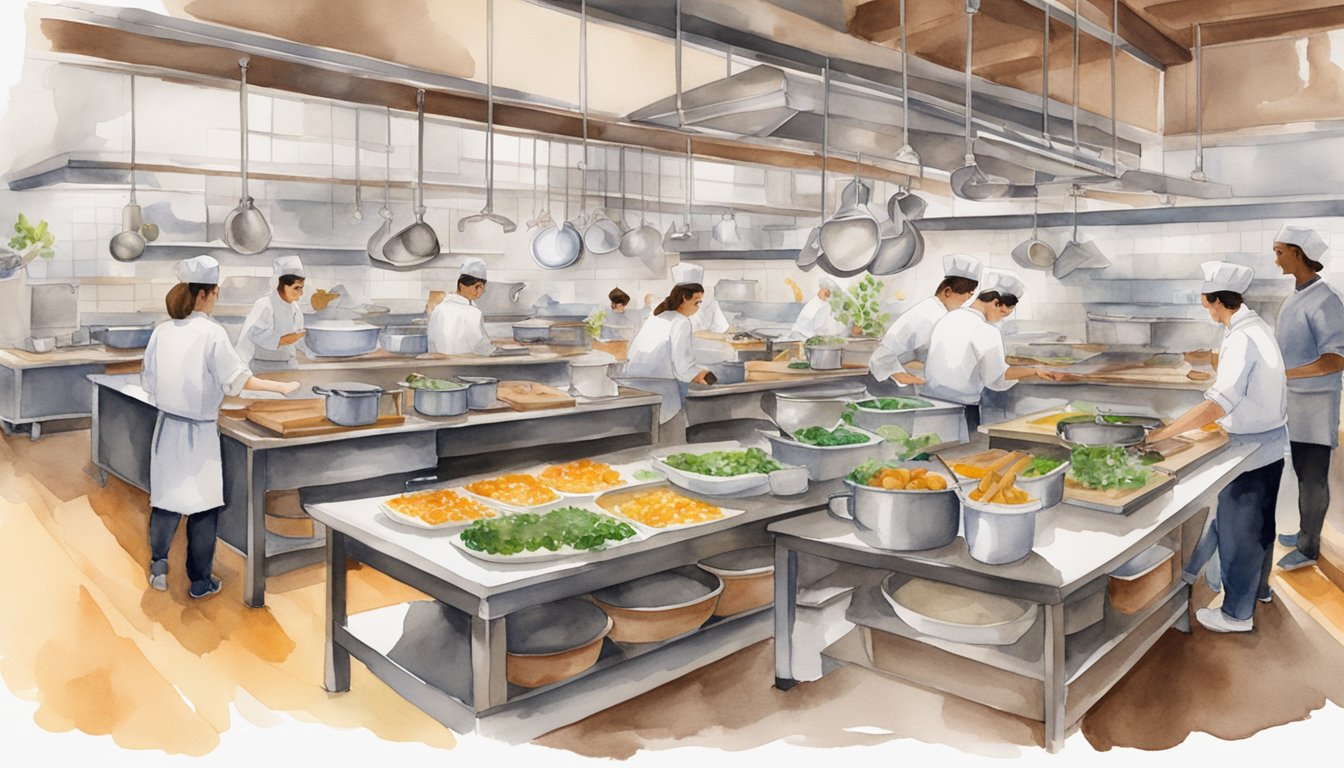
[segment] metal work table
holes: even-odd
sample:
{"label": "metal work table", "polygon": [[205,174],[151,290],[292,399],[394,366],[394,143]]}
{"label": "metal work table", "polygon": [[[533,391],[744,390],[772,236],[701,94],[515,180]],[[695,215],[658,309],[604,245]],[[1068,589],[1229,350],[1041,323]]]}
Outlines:
{"label": "metal work table", "polygon": [[[408,413],[404,424],[386,428],[353,430],[317,436],[284,438],[248,421],[220,418],[226,506],[220,516],[219,537],[245,558],[243,600],[252,607],[264,605],[265,577],[321,562],[324,534],[320,529],[314,538],[286,537],[265,530],[266,492],[365,481],[405,472],[436,473],[442,459],[478,460],[481,455],[499,452],[522,452],[517,460],[526,460],[528,449],[556,452],[556,443],[595,441],[600,445],[634,437],[648,443],[657,443],[659,397],[627,388],[618,397],[595,400],[580,399],[575,407],[524,412],[506,411],[481,413],[438,419]],[[109,474],[148,492],[150,448],[157,412],[134,375],[88,377],[93,383],[92,463],[100,469],[100,482]]]}
{"label": "metal work table", "polygon": [[110,372],[115,373],[122,368],[138,368],[143,358],[143,350],[122,350],[93,345],[78,347],[64,347],[44,353],[33,353],[22,350],[0,349],[0,426],[6,434],[12,434],[19,425],[28,425],[30,437],[35,441],[41,438],[43,422],[70,419],[81,419],[90,417],[91,386],[86,376]]}
{"label": "metal work table", "polygon": [[[1111,610],[1101,623],[1065,637],[1065,611],[1070,598],[1090,593],[1108,573],[1156,543],[1169,544],[1181,566],[1201,533],[1204,515],[1253,449],[1243,446],[1228,449],[1167,492],[1125,517],[1092,511],[1064,503],[1038,514],[1033,552],[1025,559],[1005,565],[987,565],[970,558],[963,537],[938,550],[895,552],[870,548],[855,536],[853,524],[820,511],[770,525],[776,546],[775,617],[776,687],[787,690],[799,682],[794,673],[793,642],[796,608],[798,554],[804,553],[833,561],[937,581],[1038,603],[1041,616],[1016,645],[997,646],[956,643],[924,635],[897,618],[874,583],[858,587],[847,617],[857,628],[823,652],[824,670],[842,663],[860,666],[1044,723],[1044,746],[1054,753],[1062,747],[1067,731],[1130,669],[1169,627],[1188,632],[1190,587],[1177,578],[1170,589],[1139,613],[1127,616]],[[872,658],[872,629],[899,648],[900,668],[879,667]]]}
{"label": "metal work table", "polygon": [[781,381],[746,381],[734,384],[706,386],[692,385],[683,404],[688,427],[704,424],[743,419],[769,421],[769,417],[762,407],[762,398],[769,393],[777,391],[805,392],[828,391],[851,385],[862,385],[864,376],[868,373],[866,369],[841,369],[833,373],[804,375]]}
{"label": "metal work table", "polygon": [[[576,677],[533,690],[507,684],[506,616],[520,609],[590,592],[732,550],[770,543],[765,526],[771,521],[821,507],[835,483],[819,483],[805,493],[788,497],[760,496],[719,500],[721,505],[746,510],[744,514],[692,528],[662,532],[606,551],[542,563],[494,564],[477,560],[451,545],[452,535],[418,532],[385,520],[372,499],[309,505],[308,512],[327,527],[327,610],[325,688],[334,692],[350,689],[350,657],[358,659],[393,689],[440,722],[458,732],[475,731],[508,741],[528,740],[650,690],[771,636],[771,609],[767,606],[734,616],[712,619],[699,629],[657,644],[616,643],[608,637],[597,665]],[[389,656],[403,630],[406,604],[347,615],[346,571],[349,558],[371,566],[451,607],[461,619],[432,645],[436,654],[429,660],[435,670],[453,664],[469,666],[471,674],[439,688]],[[648,449],[632,449],[597,458],[614,465],[647,459]]]}

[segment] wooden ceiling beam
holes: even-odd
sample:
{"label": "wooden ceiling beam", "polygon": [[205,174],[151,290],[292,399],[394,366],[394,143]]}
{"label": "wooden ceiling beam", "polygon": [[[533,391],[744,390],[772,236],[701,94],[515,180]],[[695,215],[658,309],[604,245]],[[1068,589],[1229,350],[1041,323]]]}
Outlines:
{"label": "wooden ceiling beam", "polygon": [[[1142,15],[1129,7],[1124,0],[1120,0],[1118,32],[1119,37],[1144,51],[1167,66],[1189,63],[1193,58],[1189,45],[1161,30]],[[1112,0],[1086,0],[1087,3],[1103,11],[1107,20],[1108,30],[1112,8]],[[1222,3],[1226,0],[1215,0]]]}
{"label": "wooden ceiling beam", "polygon": [[[857,6],[850,22],[849,33],[861,38],[874,41],[892,40],[897,38],[900,29],[899,0],[869,0]],[[963,0],[907,0],[906,7],[909,25],[907,36],[946,25],[965,17]]]}
{"label": "wooden ceiling beam", "polygon": [[1178,30],[1184,30],[1196,23],[1212,25],[1218,23],[1242,20],[1252,21],[1259,18],[1324,10],[1339,6],[1339,0],[1243,0],[1168,0],[1147,7],[1144,11],[1161,23]]}
{"label": "wooden ceiling beam", "polygon": [[1201,25],[1202,42],[1206,45],[1213,45],[1327,31],[1344,27],[1344,4],[1331,7],[1308,11],[1282,13],[1245,19]]}

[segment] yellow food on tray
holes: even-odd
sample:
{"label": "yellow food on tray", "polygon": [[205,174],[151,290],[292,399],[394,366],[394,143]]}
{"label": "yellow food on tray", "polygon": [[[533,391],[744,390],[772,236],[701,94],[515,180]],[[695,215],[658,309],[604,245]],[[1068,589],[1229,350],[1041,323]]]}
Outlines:
{"label": "yellow food on tray", "polygon": [[1015,486],[1016,472],[1011,470],[1001,476],[997,472],[991,471],[981,479],[979,485],[968,495],[972,500],[985,503],[1014,505],[1028,503],[1032,500],[1026,491]]}
{"label": "yellow food on tray", "polygon": [[720,508],[679,494],[666,489],[662,489],[643,494],[621,504],[619,508],[620,514],[646,526],[657,528],[716,520],[724,516]]}
{"label": "yellow food on tray", "polygon": [[625,484],[620,473],[607,464],[593,461],[589,459],[581,459],[569,463],[547,467],[539,474],[542,484],[559,491],[569,493],[587,493],[610,489]]}
{"label": "yellow food on tray", "polygon": [[542,484],[536,477],[524,474],[508,474],[468,484],[466,488],[472,493],[514,506],[527,507],[549,503],[560,498],[556,492]]}
{"label": "yellow food on tray", "polygon": [[1032,425],[1036,425],[1053,427],[1058,425],[1059,422],[1067,418],[1081,415],[1080,413],[1072,412],[1061,412],[1063,413],[1053,414],[1031,420],[1028,423]]}
{"label": "yellow food on tray", "polygon": [[479,502],[461,495],[452,490],[438,489],[405,494],[386,501],[386,506],[394,511],[407,516],[417,518],[430,525],[440,525],[458,522],[467,522],[495,516],[494,511]]}
{"label": "yellow food on tray", "polygon": [[946,490],[948,486],[947,480],[940,474],[928,472],[925,468],[910,469],[906,468],[884,468],[869,479],[868,485],[886,490],[904,490],[908,491],[921,490]]}

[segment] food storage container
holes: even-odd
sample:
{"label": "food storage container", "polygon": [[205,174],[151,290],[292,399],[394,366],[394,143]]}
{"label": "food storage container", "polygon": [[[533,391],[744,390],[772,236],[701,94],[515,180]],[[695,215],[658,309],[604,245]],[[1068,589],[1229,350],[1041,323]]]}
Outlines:
{"label": "food storage container", "polygon": [[491,408],[498,404],[497,397],[497,391],[498,379],[490,377],[464,376],[457,376],[458,380],[468,385],[468,408],[473,409],[482,409]]}
{"label": "food storage container", "polygon": [[99,331],[96,338],[108,347],[122,349],[136,349],[146,347],[154,329],[150,326],[112,326]]}
{"label": "food storage container", "polygon": [[425,326],[389,326],[383,328],[379,336],[379,345],[389,353],[399,355],[416,355],[428,353],[428,332]]}
{"label": "food storage container", "polygon": [[1090,627],[1103,620],[1104,616],[1107,590],[1107,579],[1099,578],[1085,586],[1064,602],[1064,630],[1066,635],[1074,634]]}
{"label": "food storage container", "polygon": [[773,600],[774,548],[770,545],[726,552],[699,561],[699,567],[719,577],[723,584],[723,589],[713,613],[717,616],[729,616],[770,604]]}
{"label": "food storage container", "polygon": [[1094,421],[1080,421],[1074,422],[1062,421],[1056,425],[1056,432],[1060,439],[1069,445],[1118,445],[1125,446],[1136,445],[1142,442],[1148,431],[1146,427],[1138,424],[1124,424],[1098,423]]}
{"label": "food storage container", "polygon": [[965,406],[920,396],[912,399],[929,404],[922,407],[897,410],[885,410],[858,405],[874,397],[854,401],[852,408],[847,408],[852,414],[852,424],[875,433],[881,426],[896,425],[913,437],[930,433],[938,435],[940,443],[951,442],[965,442],[969,439],[966,433]]}
{"label": "food storage container", "polygon": [[614,620],[610,636],[614,641],[636,643],[659,642],[696,629],[712,616],[724,586],[718,576],[695,567],[685,567],[654,574],[593,592],[593,601]]}
{"label": "food storage container", "polygon": [[841,368],[844,349],[844,345],[831,345],[829,346],[805,346],[804,351],[810,368],[814,370],[833,370]]}
{"label": "food storage container", "polygon": [[969,589],[955,585],[890,573],[883,580],[881,589],[884,597],[898,617],[913,629],[926,635],[953,642],[987,645],[1011,645],[1019,641],[1036,620],[1039,609],[1035,603]]}
{"label": "food storage container", "polygon": [[613,621],[595,604],[580,598],[567,598],[557,601],[526,608],[505,617],[507,656],[506,677],[509,683],[526,688],[536,688],[570,678],[592,667],[598,660],[604,639],[613,627]]}
{"label": "food storage container", "polygon": [[326,357],[343,357],[363,355],[375,351],[378,344],[379,328],[370,324],[351,321],[319,321],[306,326],[303,342],[311,355]]}
{"label": "food storage container", "polygon": [[907,461],[892,465],[912,469],[922,468],[946,477],[949,486],[947,490],[889,490],[858,484],[846,478],[843,482],[848,492],[830,495],[827,510],[835,517],[853,521],[858,539],[876,548],[898,551],[926,550],[945,546],[956,539],[959,520],[959,500],[953,488],[954,481],[933,462]]}
{"label": "food storage container", "polygon": [[314,393],[325,397],[325,415],[329,421],[342,426],[362,426],[375,423],[378,419],[380,397],[388,391],[374,385],[357,382],[341,382],[324,387],[316,385],[311,388]]}
{"label": "food storage container", "polygon": [[1066,461],[1057,468],[1042,476],[1027,478],[1019,475],[1016,480],[1016,486],[1027,492],[1029,496],[1040,500],[1042,510],[1051,508],[1061,502],[1063,494],[1065,476],[1071,466],[1071,462]]}
{"label": "food storage container", "polygon": [[727,476],[715,476],[696,473],[675,468],[666,463],[667,456],[655,457],[654,468],[664,474],[672,484],[694,493],[712,496],[718,496],[742,494],[753,492],[762,493],[769,489],[769,475],[763,472],[756,472]]}
{"label": "food storage container", "polygon": [[520,343],[543,343],[548,340],[550,333],[550,321],[534,319],[530,319],[513,324],[512,331],[514,340]]}
{"label": "food storage container", "polygon": [[831,480],[845,476],[858,465],[867,461],[881,459],[885,442],[879,435],[853,427],[845,428],[869,437],[868,442],[850,445],[834,446],[819,446],[807,444],[786,436],[780,436],[761,430],[761,434],[771,443],[771,455],[783,464],[800,465],[806,467],[810,479],[820,481]]}
{"label": "food storage container", "polygon": [[1131,614],[1139,612],[1160,595],[1166,592],[1173,582],[1172,563],[1174,552],[1163,545],[1155,545],[1109,573],[1108,600],[1112,608],[1122,613]]}
{"label": "food storage container", "polygon": [[1030,554],[1034,543],[1036,516],[1041,508],[1041,500],[1036,497],[1024,504],[1008,504],[986,503],[973,500],[968,495],[961,498],[964,521],[965,536],[969,553],[973,559],[989,564],[1003,564],[1017,561]]}
{"label": "food storage container", "polygon": [[786,434],[792,434],[799,429],[811,426],[822,426],[828,429],[839,423],[847,403],[857,398],[867,397],[863,385],[840,387],[822,392],[797,393],[788,391],[768,392],[762,396],[761,407],[770,419]]}

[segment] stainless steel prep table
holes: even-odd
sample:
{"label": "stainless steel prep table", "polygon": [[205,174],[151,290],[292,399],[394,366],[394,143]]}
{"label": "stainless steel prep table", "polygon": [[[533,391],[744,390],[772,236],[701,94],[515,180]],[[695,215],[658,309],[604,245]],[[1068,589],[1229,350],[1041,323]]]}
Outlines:
{"label": "stainless steel prep table", "polygon": [[[745,510],[745,514],[693,528],[663,532],[607,551],[543,563],[494,564],[476,560],[449,543],[452,535],[413,531],[384,520],[371,500],[308,505],[308,513],[327,527],[327,610],[325,688],[334,692],[350,689],[350,656],[359,660],[396,691],[444,725],[459,732],[475,731],[509,741],[529,740],[659,686],[771,636],[770,606],[709,622],[700,629],[657,644],[617,644],[609,640],[597,665],[576,677],[537,689],[518,689],[506,683],[505,616],[520,609],[591,591],[703,559],[713,554],[769,543],[766,524],[782,517],[819,508],[835,485],[821,482],[803,494],[787,497],[762,496],[716,500],[724,506]],[[472,673],[459,690],[442,690],[421,679],[390,658],[387,649],[401,629],[399,619],[406,609],[399,606],[348,616],[346,598],[347,558],[369,565],[469,616],[455,643],[445,643],[443,663],[469,663]],[[633,449],[597,458],[615,465],[648,457],[647,449]]]}
{"label": "stainless steel prep table", "polygon": [[[1142,656],[1169,627],[1188,632],[1190,587],[1180,580],[1145,610],[1130,616],[1111,611],[1102,623],[1065,638],[1065,602],[1096,585],[1097,580],[1157,542],[1171,544],[1182,566],[1202,530],[1203,511],[1215,505],[1217,493],[1230,482],[1253,449],[1244,446],[1227,450],[1165,494],[1124,517],[1091,511],[1065,503],[1039,514],[1033,553],[1017,563],[993,566],[970,559],[963,537],[937,551],[895,552],[870,548],[856,537],[852,524],[821,511],[770,525],[775,538],[775,646],[776,686],[786,690],[799,682],[794,673],[793,643],[796,609],[798,552],[843,563],[924,578],[1037,603],[1042,615],[1015,646],[996,646],[955,643],[924,635],[898,619],[872,584],[860,587],[846,616],[857,628],[822,652],[832,668],[841,662],[861,666],[1044,723],[1044,746],[1052,752],[1061,749],[1067,732]],[[878,669],[859,626],[894,634],[908,661],[900,670]]]}
{"label": "stainless steel prep table", "polygon": [[35,441],[41,438],[42,422],[90,417],[91,387],[86,376],[106,373],[110,367],[138,366],[143,358],[143,349],[123,350],[94,346],[60,348],[44,353],[32,353],[21,350],[0,349],[0,425],[6,434],[11,434],[18,425],[29,425],[30,438]]}
{"label": "stainless steel prep table", "polygon": [[[226,507],[220,517],[219,537],[245,557],[244,601],[255,608],[264,604],[265,577],[321,562],[323,538],[292,538],[265,531],[265,492],[368,480],[400,472],[434,468],[441,457],[461,457],[563,442],[645,435],[649,444],[658,442],[658,396],[627,388],[616,398],[579,401],[575,407],[523,412],[508,411],[477,413],[437,420],[409,413],[404,424],[388,428],[362,429],[309,437],[284,438],[248,421],[223,418],[218,422],[222,440]],[[157,414],[135,375],[89,376],[94,385],[91,457],[104,483],[108,473],[148,492],[150,444]]]}

